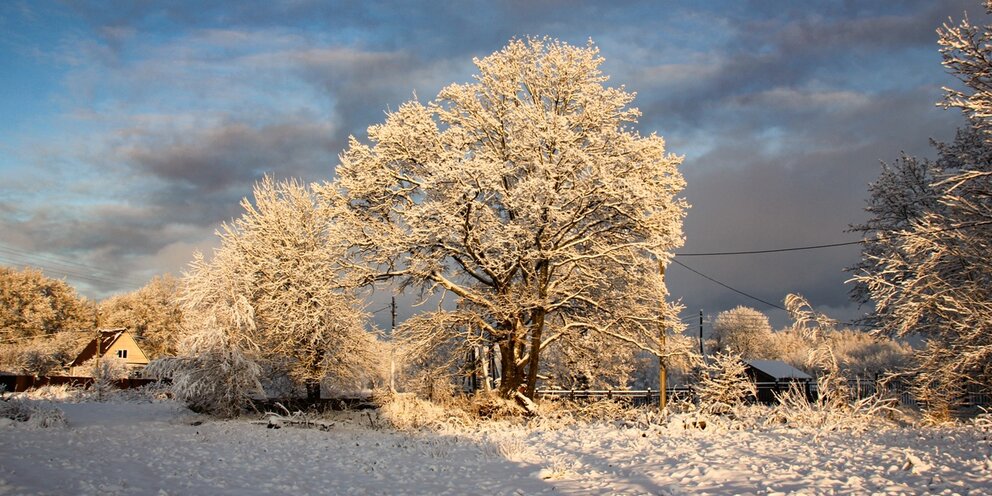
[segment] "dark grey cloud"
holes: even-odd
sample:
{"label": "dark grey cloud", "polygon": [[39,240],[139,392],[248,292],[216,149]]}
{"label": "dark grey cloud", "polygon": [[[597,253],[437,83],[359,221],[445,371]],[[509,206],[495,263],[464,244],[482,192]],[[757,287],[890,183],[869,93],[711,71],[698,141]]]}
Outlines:
{"label": "dark grey cloud", "polygon": [[313,178],[321,173],[326,174],[344,141],[334,135],[332,126],[310,119],[302,119],[295,121],[282,121],[257,126],[242,122],[223,122],[216,126],[196,129],[196,133],[148,134],[136,142],[121,145],[109,151],[115,158],[124,161],[140,173],[144,173],[198,197],[206,197],[234,186],[240,187],[268,172],[284,176]]}
{"label": "dark grey cloud", "polygon": [[[949,139],[960,120],[956,114],[933,108],[930,89],[855,98],[843,108],[811,113],[808,109],[795,114],[786,111],[790,105],[779,96],[768,112],[782,117],[779,123],[793,123],[793,128],[774,133],[775,144],[752,130],[769,128],[763,111],[742,118],[720,135],[721,141],[706,154],[686,158],[687,200],[693,205],[685,222],[686,246],[678,251],[690,253],[747,250],[834,243],[858,239],[846,229],[863,219],[867,184],[879,174],[879,159],[895,159],[900,144],[908,154],[931,155],[928,138]],[[734,287],[779,305],[787,293],[801,293],[818,305],[827,305],[847,315],[856,315],[857,307],[847,299],[845,268],[854,264],[859,254],[857,246],[822,250],[735,257],[688,257],[679,260]],[[670,280],[671,291],[693,309],[701,307],[713,313],[742,303],[764,310],[772,309],[674,266]],[[784,313],[772,311],[778,325],[784,324]]]}
{"label": "dark grey cloud", "polygon": [[704,57],[688,57],[678,64],[657,66],[649,63],[632,69],[632,78],[647,83],[650,89],[641,88],[641,105],[645,112],[647,124],[665,129],[708,127],[710,119],[735,119],[735,114],[728,115],[727,102],[740,103],[755,95],[776,89],[834,89],[877,92],[881,89],[928,84],[943,80],[939,54],[936,50],[936,28],[951,15],[959,19],[970,2],[910,3],[901,4],[860,2],[852,3],[827,2],[800,6],[760,2],[752,17],[730,18],[725,22],[732,35]]}

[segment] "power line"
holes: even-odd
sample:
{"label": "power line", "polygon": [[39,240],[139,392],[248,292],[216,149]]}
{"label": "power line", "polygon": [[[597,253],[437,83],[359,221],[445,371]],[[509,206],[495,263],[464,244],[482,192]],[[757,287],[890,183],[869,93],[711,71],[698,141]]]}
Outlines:
{"label": "power line", "polygon": [[127,283],[140,286],[145,283],[131,277],[116,276],[112,271],[49,255],[29,252],[8,246],[0,245],[0,261],[15,265],[39,267],[47,272],[87,281],[91,283],[104,284],[114,284]]}
{"label": "power line", "polygon": [[[853,241],[792,247],[759,250],[714,252],[678,253],[673,256],[691,257],[714,256],[728,256],[761,254],[812,250],[855,245],[878,241],[881,239],[877,237],[872,239],[865,239]],[[963,229],[971,227],[977,227],[987,225],[992,225],[992,221],[982,221],[973,223],[932,230],[921,233],[908,232],[902,233],[892,233],[887,235],[888,238],[898,238],[915,236],[921,234],[929,234]]]}
{"label": "power line", "polygon": [[51,275],[52,274],[96,284],[107,284],[114,285],[123,283],[140,286],[143,284],[129,278],[116,278],[109,276],[101,276],[97,274],[84,274],[79,272],[38,263],[35,261],[29,261],[19,260],[0,253],[0,262],[16,266],[27,266],[39,268]]}
{"label": "power line", "polygon": [[30,252],[25,250],[7,245],[0,245],[0,250],[8,253],[9,254],[22,256],[39,259],[56,263],[60,265],[69,266],[90,270],[106,271],[107,270],[98,268],[75,261],[52,255],[43,253]]}
{"label": "power line", "polygon": [[[723,287],[731,290],[739,294],[774,308],[788,312],[786,308],[770,302],[737,289],[729,285],[709,276],[672,258],[672,262],[679,265],[688,270],[702,277]],[[837,321],[838,325],[852,326],[857,327],[874,327],[870,325],[861,323]]]}
{"label": "power line", "polygon": [[742,291],[728,285],[696,270],[673,258],[672,262],[708,280],[748,298],[755,300],[771,307],[785,311],[788,310],[774,303],[769,302],[765,300]]}

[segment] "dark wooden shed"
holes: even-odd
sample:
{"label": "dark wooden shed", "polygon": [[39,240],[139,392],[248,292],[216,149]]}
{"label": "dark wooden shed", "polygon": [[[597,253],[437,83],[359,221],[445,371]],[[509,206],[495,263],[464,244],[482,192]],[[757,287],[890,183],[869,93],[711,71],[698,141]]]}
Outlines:
{"label": "dark wooden shed", "polygon": [[744,360],[747,366],[746,373],[756,383],[758,401],[764,403],[776,403],[775,392],[783,392],[789,389],[794,382],[806,392],[807,397],[811,397],[813,376],[780,360]]}

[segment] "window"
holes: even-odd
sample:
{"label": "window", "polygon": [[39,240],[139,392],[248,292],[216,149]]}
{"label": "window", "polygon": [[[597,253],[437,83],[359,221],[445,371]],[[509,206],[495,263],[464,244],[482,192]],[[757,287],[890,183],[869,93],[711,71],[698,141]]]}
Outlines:
{"label": "window", "polygon": [[122,350],[117,350],[117,357],[119,358],[126,359],[127,357],[127,350],[125,349],[120,349]]}

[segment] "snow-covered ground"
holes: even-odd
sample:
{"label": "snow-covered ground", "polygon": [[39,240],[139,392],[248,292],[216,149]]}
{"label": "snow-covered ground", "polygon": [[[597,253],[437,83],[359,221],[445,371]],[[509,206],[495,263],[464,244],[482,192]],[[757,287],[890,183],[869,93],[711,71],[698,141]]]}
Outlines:
{"label": "snow-covered ground", "polygon": [[410,434],[372,428],[364,412],[338,413],[328,431],[287,427],[273,430],[246,420],[219,421],[197,416],[174,402],[111,402],[51,403],[66,412],[68,427],[40,428],[21,422],[0,423],[0,494],[232,494],[481,494],[755,494],[778,493],[827,494],[992,494],[990,434],[972,426],[932,429],[889,429],[856,436],[846,432],[814,435],[784,428],[753,431],[706,430],[602,424],[554,428],[500,424],[446,429],[442,432]]}

